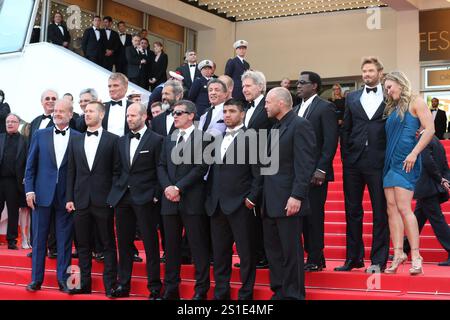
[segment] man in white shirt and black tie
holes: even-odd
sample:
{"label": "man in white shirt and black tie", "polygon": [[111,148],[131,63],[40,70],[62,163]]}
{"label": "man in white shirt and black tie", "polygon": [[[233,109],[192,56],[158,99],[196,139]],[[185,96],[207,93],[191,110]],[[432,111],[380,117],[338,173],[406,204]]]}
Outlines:
{"label": "man in white shirt and black tie", "polygon": [[48,27],[48,29],[47,40],[52,43],[58,45],[68,48],[70,43],[71,38],[70,34],[67,29],[67,28],[63,22],[63,17],[61,13],[57,12],[54,15],[53,23],[51,23]]}
{"label": "man in white shirt and black tie", "polygon": [[114,165],[118,161],[117,154],[117,147],[118,137],[102,128],[101,123],[105,115],[105,106],[100,102],[95,101],[89,103],[85,109],[85,116],[87,131],[82,135],[75,137],[69,144],[69,155],[67,186],[67,199],[66,208],[69,213],[73,213],[75,232],[78,243],[78,252],[81,277],[81,287],[70,290],[70,294],[86,294],[91,293],[91,266],[92,254],[91,241],[93,231],[99,237],[104,257],[104,263],[103,278],[106,296],[111,297],[111,291],[115,288],[117,275],[117,260],[114,227],[114,210],[105,202],[111,189]]}
{"label": "man in white shirt and black tie", "polygon": [[29,137],[32,138],[34,134],[37,130],[46,128],[54,125],[53,121],[52,116],[55,106],[55,104],[58,99],[58,95],[56,91],[49,89],[44,91],[41,95],[41,104],[44,110],[43,114],[36,117],[30,124],[30,132]]}
{"label": "man in white shirt and black tie", "polygon": [[111,100],[105,103],[105,116],[102,122],[102,127],[106,130],[119,136],[122,136],[129,132],[128,125],[126,119],[126,111],[130,103],[127,98],[126,95],[128,88],[128,79],[124,74],[118,73],[112,73],[108,80],[108,89]]}
{"label": "man in white shirt and black tie", "polygon": [[119,37],[120,41],[119,46],[119,50],[117,51],[116,58],[116,72],[119,72],[125,74],[127,73],[127,62],[125,52],[126,47],[131,46],[132,44],[132,36],[126,32],[126,24],[123,20],[118,23]]}
{"label": "man in white shirt and black tie", "polygon": [[[192,85],[192,84],[196,78],[201,77],[201,74],[197,67],[198,67],[197,60],[197,56],[195,51],[193,50],[187,50],[185,54],[185,60],[186,62],[175,71],[180,71],[182,76],[184,77],[183,82],[184,91],[188,93]],[[184,95],[187,96],[187,94]]]}
{"label": "man in white shirt and black tie", "polygon": [[105,16],[103,19],[103,23],[105,35],[105,51],[103,59],[103,67],[112,72],[113,65],[117,64],[116,63],[116,54],[119,49],[120,45],[120,41],[119,34],[115,31],[111,29],[113,24],[113,19],[109,16]]}
{"label": "man in white shirt and black tie", "polygon": [[104,30],[100,29],[101,19],[99,16],[94,16],[92,23],[93,26],[85,30],[82,39],[82,47],[85,57],[91,61],[101,66],[105,55],[105,50],[106,34]]}
{"label": "man in white shirt and black tie", "polygon": [[445,111],[439,109],[439,101],[436,97],[431,100],[431,111],[434,119],[435,129],[435,133],[436,137],[440,140],[444,140],[444,135],[446,131],[447,125],[447,117]]}

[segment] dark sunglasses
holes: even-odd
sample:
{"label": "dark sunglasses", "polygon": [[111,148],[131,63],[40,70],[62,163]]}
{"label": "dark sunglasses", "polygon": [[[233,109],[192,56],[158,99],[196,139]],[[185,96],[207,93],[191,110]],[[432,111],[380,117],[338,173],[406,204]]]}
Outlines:
{"label": "dark sunglasses", "polygon": [[313,83],[310,81],[300,80],[296,83],[299,84],[303,85]]}
{"label": "dark sunglasses", "polygon": [[184,114],[190,114],[190,112],[181,110],[176,110],[172,112],[172,115],[175,116],[180,116]]}
{"label": "dark sunglasses", "polygon": [[47,101],[51,101],[49,100],[53,101],[56,101],[57,100],[56,97],[45,97],[46,102]]}

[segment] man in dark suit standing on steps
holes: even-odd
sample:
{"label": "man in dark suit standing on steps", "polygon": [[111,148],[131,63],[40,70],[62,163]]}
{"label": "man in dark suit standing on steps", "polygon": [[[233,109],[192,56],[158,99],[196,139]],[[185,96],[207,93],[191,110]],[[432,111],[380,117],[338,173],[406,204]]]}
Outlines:
{"label": "man in dark suit standing on steps", "polygon": [[54,15],[54,21],[48,26],[47,35],[47,40],[52,43],[58,45],[62,46],[68,49],[70,44],[71,38],[70,34],[68,31],[66,26],[63,22],[63,18],[61,13],[57,12]]}
{"label": "man in dark suit standing on steps", "polygon": [[206,111],[210,105],[208,95],[208,81],[212,78],[213,72],[213,62],[210,60],[204,60],[199,63],[198,68],[201,73],[201,77],[199,77],[194,80],[189,93],[188,99],[193,102],[196,106],[197,110],[197,118],[200,118]]}
{"label": "man in dark suit standing on steps", "polygon": [[105,51],[103,59],[103,67],[112,72],[113,67],[116,63],[116,56],[118,51],[120,47],[120,41],[119,34],[115,31],[111,29],[113,22],[112,18],[109,16],[105,16],[103,19],[104,32],[105,34],[104,47]]}
{"label": "man in dark suit standing on steps", "polygon": [[104,30],[100,29],[101,20],[100,16],[94,16],[92,24],[93,26],[85,30],[82,39],[82,48],[85,58],[95,63],[100,66],[102,66],[105,54],[105,50],[106,34]]}
{"label": "man in dark suit standing on steps", "polygon": [[234,82],[234,87],[232,97],[236,99],[244,101],[244,96],[242,92],[242,82],[241,77],[244,73],[246,71],[250,69],[250,65],[245,59],[247,51],[248,42],[244,40],[238,40],[232,45],[236,51],[236,57],[227,61],[224,74],[230,76]]}
{"label": "man in dark suit standing on steps", "polygon": [[210,266],[209,221],[204,208],[205,194],[205,186],[204,177],[208,170],[208,166],[203,157],[203,151],[213,138],[209,135],[196,128],[193,123],[196,111],[195,105],[191,101],[181,100],[173,105],[174,124],[177,129],[173,135],[166,137],[163,143],[158,171],[159,181],[164,193],[162,198],[161,211],[165,234],[166,258],[166,271],[164,283],[165,289],[163,300],[176,300],[180,298],[179,290],[182,252],[181,243],[183,226],[190,245],[195,269],[195,292],[192,300],[206,300],[210,284]]}
{"label": "man in dark suit standing on steps", "polygon": [[127,63],[127,75],[130,81],[136,85],[140,85],[140,71],[144,66],[145,61],[142,56],[140,45],[141,38],[135,34],[132,39],[132,46],[125,48],[125,52]]}
{"label": "man in dark suit standing on steps", "polygon": [[336,151],[338,139],[338,128],[335,108],[333,104],[319,97],[318,94],[321,88],[321,79],[319,75],[313,72],[307,71],[301,73],[300,78],[297,84],[298,95],[302,100],[301,104],[294,108],[294,112],[299,116],[309,120],[313,127],[316,139],[317,147],[315,153],[316,168],[311,181],[309,196],[309,201],[311,209],[311,214],[305,217],[304,221],[303,230],[305,249],[308,254],[308,258],[305,267],[305,271],[320,271],[326,267],[324,253],[324,216],[325,212],[324,208],[327,196],[328,186],[328,182],[334,180],[333,161]]}
{"label": "man in dark suit standing on steps", "polygon": [[[308,192],[311,178],[315,169],[315,138],[313,126],[305,119],[297,116],[292,110],[292,96],[286,88],[276,87],[267,94],[265,107],[269,118],[274,118],[278,121],[272,128],[268,143],[267,152],[272,157],[272,166],[279,164],[276,172],[261,172],[264,176],[263,206],[262,204],[265,249],[269,263],[271,289],[273,293],[272,300],[305,300],[303,247],[300,235],[302,230],[304,216],[310,213],[309,207]],[[279,139],[275,139],[276,133]]]}
{"label": "man in dark suit standing on steps", "polygon": [[117,260],[114,227],[114,210],[105,202],[112,186],[113,170],[118,160],[117,155],[117,145],[118,137],[102,128],[101,123],[105,113],[105,106],[100,102],[95,101],[88,104],[85,109],[85,115],[87,130],[84,134],[73,138],[69,145],[67,183],[67,199],[66,208],[69,213],[73,212],[75,232],[78,243],[78,252],[81,277],[81,287],[69,290],[71,294],[86,294],[91,293],[91,278],[92,254],[91,241],[94,230],[99,238],[104,256],[104,262],[103,279],[106,296],[111,297],[111,293],[116,284],[117,270]]}
{"label": "man in dark suit standing on steps", "polygon": [[125,51],[127,47],[132,46],[132,38],[131,34],[126,33],[126,25],[124,21],[120,21],[118,24],[120,42],[119,43],[119,48],[117,52],[116,53],[116,72],[119,72],[125,74],[127,73],[127,62],[126,58]]}
{"label": "man in dark suit standing on steps", "polygon": [[24,190],[23,181],[28,147],[25,139],[18,131],[20,119],[16,114],[9,114],[6,118],[6,133],[0,133],[0,216],[6,202],[8,210],[8,221],[7,234],[6,238],[8,243],[8,249],[17,250],[18,224],[20,203],[20,199],[24,197]]}
{"label": "man in dark suit standing on steps", "polygon": [[347,96],[342,137],[343,176],[347,231],[347,245],[346,260],[343,266],[337,267],[334,271],[350,271],[354,268],[364,268],[363,216],[364,212],[362,203],[365,187],[368,186],[373,212],[373,237],[370,257],[372,265],[366,269],[366,273],[382,272],[386,266],[389,250],[389,230],[386,203],[382,181],[386,144],[385,124],[386,120],[383,116],[385,105],[382,86],[380,82],[383,75],[383,64],[375,57],[365,57],[361,65],[362,77],[365,85],[362,89],[352,92]]}
{"label": "man in dark suit standing on steps", "polygon": [[163,138],[145,126],[145,122],[147,115],[146,107],[138,103],[133,103],[127,110],[127,120],[130,132],[119,139],[118,147],[119,159],[115,168],[112,188],[108,196],[107,203],[114,207],[116,211],[116,224],[119,252],[119,274],[118,287],[112,291],[112,297],[128,297],[130,291],[133,261],[133,247],[137,224],[144,243],[146,258],[147,286],[150,291],[150,299],[159,299],[161,291],[159,245],[157,232],[158,214],[155,210],[156,203],[160,197],[160,188],[157,177],[157,168]]}
{"label": "man in dark suit standing on steps", "polygon": [[435,129],[435,135],[439,140],[443,140],[444,139],[444,135],[446,131],[447,125],[447,119],[446,112],[442,110],[439,109],[439,101],[436,97],[431,100],[431,111],[434,119]]}
{"label": "man in dark suit standing on steps", "polygon": [[37,131],[32,140],[27,161],[25,177],[25,192],[28,206],[33,209],[33,234],[32,281],[27,287],[28,291],[40,290],[44,279],[45,267],[45,253],[52,211],[54,209],[57,247],[57,278],[60,291],[68,292],[67,281],[69,276],[67,272],[71,260],[73,217],[65,210],[66,198],[67,168],[67,148],[69,141],[79,133],[69,127],[69,122],[72,117],[72,106],[68,100],[57,100],[54,111],[54,120],[55,126]]}
{"label": "man in dark suit standing on steps", "polygon": [[[253,300],[253,290],[256,274],[256,257],[254,247],[255,243],[254,232],[254,208],[261,193],[262,183],[257,162],[251,163],[252,151],[257,152],[250,144],[251,140],[245,134],[246,129],[243,123],[245,114],[243,105],[241,101],[232,99],[225,102],[224,106],[223,115],[227,128],[223,138],[217,141],[221,143],[220,148],[215,149],[221,153],[216,155],[216,162],[212,165],[208,176],[207,199],[205,205],[207,213],[210,217],[212,245],[214,256],[214,275],[215,281],[214,300],[230,300],[230,281],[232,268],[232,248],[235,240],[240,260],[240,272],[242,285],[239,291],[238,300]],[[257,138],[255,131],[252,136]]]}
{"label": "man in dark suit standing on steps", "polygon": [[186,63],[185,62],[182,66],[178,67],[176,71],[179,71],[183,77],[183,84],[184,90],[188,93],[195,79],[201,77],[201,73],[199,69],[198,70],[197,57],[196,52],[193,50],[187,50],[185,55],[185,59]]}

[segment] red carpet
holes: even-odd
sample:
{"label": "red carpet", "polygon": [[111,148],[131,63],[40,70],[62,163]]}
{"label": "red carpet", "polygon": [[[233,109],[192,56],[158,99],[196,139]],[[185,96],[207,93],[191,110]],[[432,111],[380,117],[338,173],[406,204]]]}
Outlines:
{"label": "red carpet", "polygon": [[[425,226],[420,239],[421,254],[424,259],[424,275],[414,276],[409,275],[410,262],[400,267],[397,275],[383,275],[372,276],[365,274],[363,269],[356,269],[351,272],[333,272],[334,267],[342,264],[345,258],[345,216],[342,181],[342,167],[338,150],[334,163],[336,181],[330,184],[326,208],[325,245],[325,254],[327,261],[327,267],[323,272],[306,274],[307,300],[360,300],[364,299],[377,300],[429,299],[434,300],[450,300],[450,267],[438,267],[436,263],[447,259],[447,255],[438,242],[429,224]],[[27,250],[11,251],[4,244],[0,248],[0,299],[67,300],[84,300],[105,299],[101,274],[103,265],[93,261],[93,295],[69,296],[58,291],[55,270],[56,261],[47,259],[46,276],[44,283],[44,290],[34,293],[29,293],[24,289],[31,277],[31,259],[26,257]],[[133,273],[131,299],[145,299],[148,294],[146,286],[145,263],[135,263]],[[372,226],[372,214],[369,196],[366,190],[364,197],[364,240],[366,247],[365,259],[369,258]],[[271,295],[268,270],[258,270],[254,295],[255,299],[269,299]],[[182,281],[181,294],[183,298],[188,299],[192,296],[194,285],[194,268],[188,265],[182,267]],[[239,269],[233,268],[232,281],[232,298],[236,298],[239,285]],[[450,222],[450,201],[443,205],[447,222]],[[142,242],[135,242],[138,248],[144,258]],[[444,141],[448,155],[450,155],[450,142]],[[160,274],[164,277],[164,263]],[[214,284],[211,268],[212,288]],[[366,266],[370,265],[367,259]]]}

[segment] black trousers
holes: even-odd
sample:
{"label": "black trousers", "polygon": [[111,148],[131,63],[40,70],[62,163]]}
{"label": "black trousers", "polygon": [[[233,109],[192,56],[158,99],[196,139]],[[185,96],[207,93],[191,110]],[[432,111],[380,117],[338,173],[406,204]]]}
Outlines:
{"label": "black trousers", "polygon": [[210,285],[210,254],[209,235],[210,231],[209,224],[209,218],[205,215],[188,215],[180,211],[178,215],[162,215],[165,233],[166,259],[166,265],[164,283],[166,294],[178,293],[180,281],[181,257],[181,246],[183,227],[184,226],[186,235],[188,239],[192,254],[193,261],[195,268],[195,293],[202,295],[208,292]]}
{"label": "black trousers", "polygon": [[[421,232],[427,220],[429,220],[432,228],[438,240],[444,249],[446,250],[450,258],[450,228],[442,212],[439,200],[439,196],[437,195],[430,197],[421,199],[417,199],[416,206],[414,213],[417,219],[419,228],[419,232]],[[410,249],[410,244],[405,236],[404,247],[404,251],[409,253]]]}
{"label": "black trousers", "polygon": [[221,210],[219,205],[211,219],[211,233],[214,262],[214,271],[215,287],[214,296],[216,300],[230,300],[230,283],[232,268],[233,243],[236,242],[237,251],[240,258],[240,276],[242,284],[238,294],[238,300],[249,300],[253,299],[253,291],[256,275],[256,267],[255,242],[254,231],[255,227],[253,211],[248,209],[243,205],[235,212],[229,215],[225,215]]}
{"label": "black trousers", "polygon": [[117,258],[114,228],[114,211],[110,208],[90,206],[81,210],[76,210],[74,217],[74,223],[75,233],[77,238],[79,262],[81,277],[81,288],[91,288],[92,247],[92,234],[95,229],[101,243],[102,252],[104,252],[104,264],[103,279],[105,291],[108,292],[115,287],[117,279]]}
{"label": "black trousers", "polygon": [[383,169],[374,169],[369,166],[366,153],[365,152],[355,166],[344,166],[343,175],[345,203],[347,230],[347,249],[346,258],[357,261],[364,259],[363,224],[363,216],[364,212],[362,203],[365,186],[367,185],[369,191],[373,213],[373,236],[371,252],[370,256],[372,264],[386,265],[389,252],[389,230],[386,201],[383,186]]}
{"label": "black trousers", "polygon": [[264,245],[263,222],[263,220],[261,217],[261,208],[258,204],[254,209],[257,215],[253,215],[255,230],[254,228],[255,236],[255,248],[257,263],[262,262],[267,260],[266,253]]}
{"label": "black trousers", "polygon": [[328,186],[328,180],[322,186],[311,186],[309,191],[310,215],[304,217],[303,232],[304,238],[305,250],[308,254],[307,263],[312,263],[318,265],[323,264],[325,260],[323,252],[324,246],[324,215],[325,213],[324,208],[327,196]]}
{"label": "black trousers", "polygon": [[2,177],[0,180],[0,216],[4,208],[5,202],[8,210],[7,233],[7,237],[8,244],[16,244],[18,235],[18,228],[19,206],[21,194],[17,184],[17,179],[14,177]]}
{"label": "black trousers", "polygon": [[264,242],[269,265],[270,283],[271,289],[274,293],[272,299],[281,300],[305,300],[304,269],[304,254],[302,240],[300,236],[303,226],[303,217],[294,216],[292,217],[285,217],[275,218],[263,217],[264,237]]}
{"label": "black trousers", "polygon": [[157,230],[158,217],[154,209],[155,205],[151,201],[143,205],[135,205],[131,198],[128,190],[119,203],[116,209],[116,227],[119,251],[119,283],[125,290],[129,290],[132,272],[133,262],[133,249],[136,232],[136,224],[138,225],[141,232],[143,242],[146,256],[146,263],[148,286],[148,290],[161,290],[162,286],[160,276],[160,260]]}

